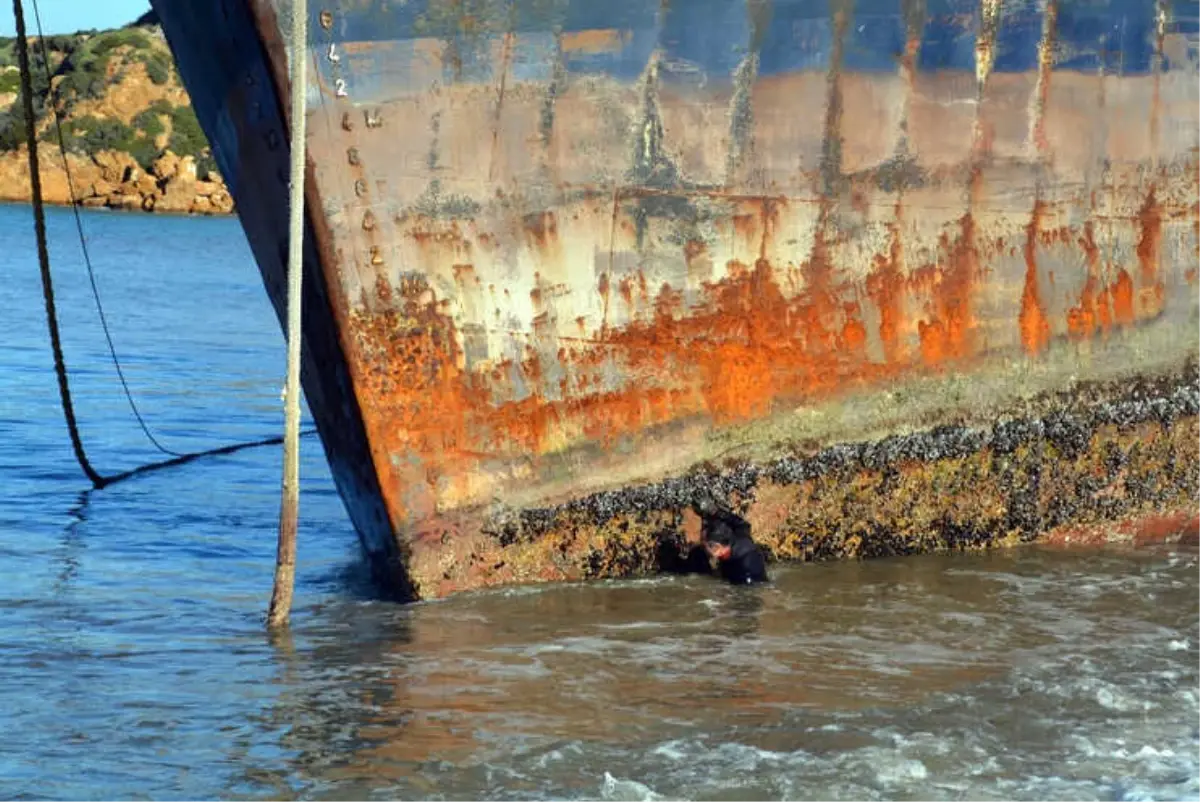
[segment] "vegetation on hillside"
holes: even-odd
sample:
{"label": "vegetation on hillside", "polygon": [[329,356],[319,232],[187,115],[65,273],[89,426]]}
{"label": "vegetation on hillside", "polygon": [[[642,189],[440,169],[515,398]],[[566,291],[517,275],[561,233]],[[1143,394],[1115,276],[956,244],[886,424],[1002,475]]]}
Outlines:
{"label": "vegetation on hillside", "polygon": [[[161,96],[181,86],[170,53],[155,27],[134,25],[120,29],[46,37],[44,43],[33,40],[31,50],[34,105],[39,139],[57,147],[58,135],[53,119],[57,116],[67,150],[88,155],[104,149],[126,152],[145,168],[168,149],[180,156],[193,156],[200,176],[215,170],[207,140],[190,105],[172,103]],[[0,107],[0,150],[14,150],[24,145],[26,135],[23,111],[19,100],[20,84],[14,38],[0,38],[0,94],[18,97],[6,108]],[[145,108],[136,110],[129,122],[95,111],[113,87],[132,78],[135,64],[143,66],[146,78],[137,77],[143,87],[160,87],[162,91],[141,91],[159,99],[147,100]]]}

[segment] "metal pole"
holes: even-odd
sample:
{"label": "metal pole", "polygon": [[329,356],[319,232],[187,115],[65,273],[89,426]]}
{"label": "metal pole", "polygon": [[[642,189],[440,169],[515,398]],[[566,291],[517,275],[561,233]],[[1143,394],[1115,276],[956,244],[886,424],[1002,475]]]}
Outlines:
{"label": "metal pole", "polygon": [[307,17],[306,0],[293,0],[290,43],[291,102],[290,107],[291,143],[287,318],[288,341],[283,472],[278,544],[273,593],[268,614],[268,627],[277,628],[287,625],[292,601],[295,569],[299,494],[299,453],[301,322],[301,302],[303,255],[307,74],[306,67],[307,37]]}

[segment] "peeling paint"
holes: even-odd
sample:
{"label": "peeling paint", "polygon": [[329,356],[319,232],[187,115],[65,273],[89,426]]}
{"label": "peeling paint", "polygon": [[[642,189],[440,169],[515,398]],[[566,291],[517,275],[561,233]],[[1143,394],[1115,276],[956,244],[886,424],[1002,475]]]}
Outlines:
{"label": "peeling paint", "polygon": [[[935,14],[920,0],[904,0],[886,13],[898,33],[893,52],[863,31],[879,9],[841,0],[822,8],[749,0],[721,26],[694,26],[673,6],[591,9],[572,2],[437,1],[410,18],[368,0],[331,28],[365,40],[367,13],[387,31],[342,67],[371,64],[369,97],[322,97],[310,107],[310,156],[331,233],[330,266],[348,303],[335,311],[349,343],[354,392],[397,539],[413,545],[410,568],[425,596],[496,582],[613,575],[647,568],[678,521],[664,510],[619,531],[572,518],[579,531],[482,548],[481,509],[520,498],[526,508],[585,495],[610,472],[620,482],[686,473],[695,454],[733,428],[795,416],[832,399],[886,398],[906,382],[934,375],[974,383],[984,362],[1002,358],[1035,373],[1067,353],[1060,377],[1096,375],[1123,341],[1151,331],[1193,336],[1197,316],[1195,251],[1199,246],[1197,64],[1167,57],[1172,29],[1167,3],[1156,0],[1145,47],[1103,35],[1081,42],[1080,15],[1095,15],[1110,28],[1116,7],[1044,0],[1031,9],[985,0],[954,15]],[[995,459],[973,453],[908,468],[901,479],[857,476],[856,491],[775,489],[776,507],[846,504],[893,510],[872,525],[777,547],[781,557],[852,556],[909,549],[898,509],[940,487],[925,519],[939,547],[1007,538],[980,499],[964,500],[972,480],[1001,493]],[[1044,478],[1077,464],[1044,443],[1020,458]],[[1151,427],[1136,436],[1096,434],[1126,454],[1166,437]],[[369,112],[387,124],[340,126]],[[1130,51],[1127,63],[1106,54],[1113,44]],[[990,521],[983,535],[967,526],[971,518]]]}

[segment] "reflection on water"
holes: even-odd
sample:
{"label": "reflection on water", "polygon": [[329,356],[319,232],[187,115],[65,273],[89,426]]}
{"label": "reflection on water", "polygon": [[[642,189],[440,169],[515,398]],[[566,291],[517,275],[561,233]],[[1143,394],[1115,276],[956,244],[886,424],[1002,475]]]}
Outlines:
{"label": "reflection on water", "polygon": [[[698,577],[486,592],[403,609],[373,600],[357,546],[315,440],[303,440],[297,607],[291,634],[272,640],[261,627],[270,591],[278,512],[279,450],[267,448],[216,457],[86,494],[65,433],[46,338],[28,210],[0,206],[0,305],[10,326],[0,357],[0,686],[0,796],[7,798],[667,798],[1176,799],[1200,796],[1197,774],[1197,556],[1195,550],[1067,553],[1035,550],[776,569],[770,588],[732,588]],[[114,336],[146,420],[169,447],[185,452],[276,433],[280,428],[284,343],[235,221],[85,213],[84,220]],[[66,351],[85,442],[94,463],[107,474],[153,459],[119,391],[74,251],[70,213],[51,209],[49,222]]]}

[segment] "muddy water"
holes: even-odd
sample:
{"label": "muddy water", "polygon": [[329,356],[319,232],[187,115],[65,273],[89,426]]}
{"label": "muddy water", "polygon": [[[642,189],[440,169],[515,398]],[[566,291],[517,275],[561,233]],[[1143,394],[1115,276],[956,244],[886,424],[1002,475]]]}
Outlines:
{"label": "muddy water", "polygon": [[1003,555],[914,558],[857,565],[812,566],[778,571],[775,587],[755,592],[696,580],[663,580],[482,594],[400,611],[334,607],[318,615],[279,664],[295,683],[279,717],[312,719],[312,731],[281,737],[304,770],[287,774],[314,796],[412,796],[514,798],[870,799],[1057,799],[1194,798],[1197,794],[1197,565],[1195,552],[1079,553],[1026,550]]}
{"label": "muddy water", "polygon": [[[263,634],[278,511],[279,452],[267,448],[199,462],[89,493],[73,461],[57,402],[26,209],[0,207],[0,299],[7,325],[0,371],[0,798],[195,798],[1192,799],[1198,797],[1198,566],[1195,548],[1066,552],[1042,549],[781,568],[769,589],[734,589],[696,577],[491,592],[401,609],[372,599],[354,538],[315,441],[304,440],[297,608],[290,637],[272,641]],[[279,429],[284,346],[235,222],[91,214],[84,219],[113,333],[144,417],[169,448],[188,450],[274,433]],[[65,215],[49,216],[64,334],[84,438],[94,463],[106,473],[153,459],[112,374]]]}

